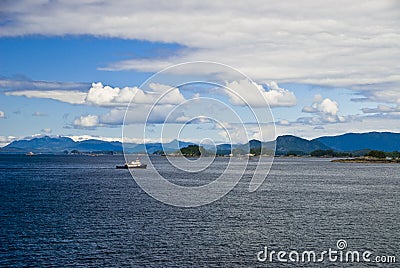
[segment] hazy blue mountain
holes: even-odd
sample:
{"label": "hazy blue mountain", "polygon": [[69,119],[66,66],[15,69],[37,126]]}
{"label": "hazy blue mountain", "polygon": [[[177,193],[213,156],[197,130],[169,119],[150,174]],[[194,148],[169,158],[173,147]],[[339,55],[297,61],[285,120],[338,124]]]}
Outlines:
{"label": "hazy blue mountain", "polygon": [[130,152],[137,153],[146,153],[152,154],[157,151],[163,151],[166,153],[168,153],[177,150],[174,150],[165,146],[163,147],[162,143],[149,143],[147,144],[140,144],[134,148],[135,149]]}
{"label": "hazy blue mountain", "polygon": [[109,142],[100,140],[90,139],[91,140],[86,140],[78,142],[77,142],[68,150],[74,149],[76,150],[85,152],[90,151],[108,151],[121,152],[122,150],[122,143],[117,141]]}
{"label": "hazy blue mountain", "polygon": [[325,150],[330,149],[329,147],[318,141],[312,140],[310,141],[305,139],[290,135],[285,135],[283,136],[279,136],[276,141],[276,154],[284,154],[292,152],[301,154],[301,152],[308,154],[313,151],[316,150]]}
{"label": "hazy blue mountain", "polygon": [[[248,143],[242,144],[233,145],[233,149],[238,150],[243,153],[248,153],[252,150],[256,150],[261,148],[269,150],[274,150],[276,145],[276,154],[280,155],[289,153],[290,152],[301,154],[308,154],[315,150],[321,149],[323,150],[330,149],[329,147],[317,141],[311,141],[294,136],[290,135],[286,135],[284,136],[279,136],[276,141],[264,142],[259,141],[254,139],[249,141]],[[228,154],[231,148],[229,144],[217,145],[218,151],[224,154]]]}
{"label": "hazy blue mountain", "polygon": [[216,154],[221,155],[229,155],[231,153],[232,149],[232,148],[231,144],[220,144],[216,146]]}
{"label": "hazy blue mountain", "polygon": [[[118,141],[113,141],[111,142],[93,139],[76,142],[67,137],[53,137],[46,136],[25,140],[14,141],[8,145],[0,149],[0,152],[5,153],[25,153],[31,151],[37,153],[61,153],[67,151],[77,150],[81,152],[111,151],[116,152],[122,152],[123,148],[122,143]],[[124,144],[124,149],[129,153],[142,153],[147,151],[150,154],[157,151],[163,150],[168,153],[175,152],[177,147],[182,148],[195,143],[193,143],[174,140],[166,144],[156,143],[141,144],[127,143]]]}
{"label": "hazy blue mountain", "polygon": [[258,149],[265,145],[261,141],[253,139],[248,142],[244,144],[237,145],[233,145],[233,148],[240,151],[244,153],[249,153],[251,149]]}
{"label": "hazy blue mountain", "polygon": [[195,144],[195,143],[179,141],[175,139],[175,140],[172,141],[168,143],[162,144],[163,143],[158,143],[136,144],[125,144],[124,148],[127,152],[132,153],[142,153],[146,152],[150,154],[151,154],[158,151],[163,151],[166,153],[170,153],[175,152],[179,149],[191,145]]}
{"label": "hazy blue mountain", "polygon": [[[261,142],[257,140],[251,140],[245,144],[223,144],[217,145],[217,154],[228,154],[233,150],[242,151],[246,153],[251,149],[256,149],[262,147],[268,149],[273,149],[276,142],[276,154],[299,153],[308,154],[315,150],[325,150],[332,149],[338,151],[354,151],[366,149],[370,149],[388,151],[400,150],[400,133],[378,132],[357,134],[351,133],[337,136],[323,137],[311,140],[304,139],[291,135],[279,136],[276,141],[265,142]],[[46,136],[25,140],[15,141],[0,149],[0,153],[25,153],[31,151],[37,153],[61,153],[66,150],[68,151],[77,150],[81,152],[107,151],[122,152],[122,143],[117,141],[111,142],[94,139],[76,142],[67,137],[53,137]],[[124,149],[129,153],[141,153],[146,152],[151,153],[162,150],[167,153],[175,152],[179,149],[196,143],[174,140],[166,144],[156,143],[140,144],[128,143],[124,144]]]}
{"label": "hazy blue mountain", "polygon": [[335,150],[340,151],[353,151],[357,150],[366,149],[388,151],[400,151],[400,133],[382,132],[371,132],[367,133],[349,133],[337,136],[326,136],[315,139],[314,141],[318,141]]}
{"label": "hazy blue mountain", "polygon": [[186,147],[190,145],[192,145],[196,144],[192,142],[188,142],[180,141],[176,139],[174,139],[174,140],[168,143],[166,143],[165,142],[164,147],[171,148],[182,148]]}
{"label": "hazy blue mountain", "polygon": [[43,136],[45,137],[40,137],[27,140],[22,140],[14,141],[1,149],[2,152],[8,152],[25,153],[30,151],[41,152],[41,153],[48,152],[62,152],[68,148],[73,147],[77,144],[70,138],[66,137],[55,137]]}

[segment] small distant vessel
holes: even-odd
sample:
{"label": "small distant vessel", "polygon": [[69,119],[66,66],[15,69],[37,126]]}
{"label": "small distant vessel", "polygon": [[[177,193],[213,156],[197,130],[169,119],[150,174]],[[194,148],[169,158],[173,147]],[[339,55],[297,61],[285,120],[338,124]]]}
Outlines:
{"label": "small distant vessel", "polygon": [[142,164],[139,159],[137,159],[135,160],[120,166],[116,166],[117,169],[127,169],[134,168],[145,169],[147,168],[147,164]]}
{"label": "small distant vessel", "polygon": [[36,154],[32,152],[28,152],[27,154],[26,152],[26,156],[32,156],[36,155]]}

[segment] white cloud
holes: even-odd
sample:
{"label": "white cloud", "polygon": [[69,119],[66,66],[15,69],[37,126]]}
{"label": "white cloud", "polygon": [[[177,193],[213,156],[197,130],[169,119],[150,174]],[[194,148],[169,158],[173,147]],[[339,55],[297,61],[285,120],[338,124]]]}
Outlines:
{"label": "white cloud", "polygon": [[[146,97],[149,97],[150,102],[146,102],[152,104],[158,101],[158,104],[179,104],[186,100],[180,92],[178,88],[172,87],[171,86],[157,83],[150,83],[149,86],[154,92],[154,93]],[[146,103],[145,98],[141,101],[139,97],[141,95],[137,94],[139,95],[135,98],[133,102],[138,103]],[[162,96],[161,100],[159,98]]]}
{"label": "white cloud", "polygon": [[315,95],[313,104],[311,106],[307,106],[303,107],[302,112],[311,113],[320,113],[333,116],[336,116],[339,110],[339,106],[337,102],[332,100],[328,98],[322,99],[322,95]]}
{"label": "white cloud", "polygon": [[277,83],[273,81],[271,81],[271,82],[267,84],[270,90],[265,92],[265,96],[271,107],[282,106],[288,107],[291,106],[295,106],[296,104],[296,97],[293,92],[287,90],[279,87]]}
{"label": "white cloud", "polygon": [[[90,88],[86,97],[86,103],[101,106],[127,106],[132,99],[132,103],[151,104],[155,102],[165,91],[161,90],[160,88],[165,89],[170,88],[169,86],[157,85],[150,89],[154,89],[154,92],[146,92],[136,87],[125,87],[121,89],[117,87],[103,86],[102,82],[92,83],[92,87]],[[166,95],[170,98],[161,100],[165,103],[169,101],[175,104],[179,103],[184,100],[178,89],[174,89],[173,93],[175,93],[175,95],[171,97],[171,93]]]}
{"label": "white cloud", "polygon": [[88,87],[86,83],[62,82],[40,81],[36,81],[24,79],[4,79],[0,78],[0,89],[8,90],[3,93],[7,96],[24,96],[28,98],[41,98],[58,100],[59,101],[74,104],[83,104],[87,94],[81,91]]}
{"label": "white cloud", "polygon": [[338,115],[339,110],[339,106],[337,102],[327,98],[324,99],[320,94],[314,96],[313,104],[311,106],[307,106],[303,107],[302,112],[315,114],[315,116],[309,117],[302,117],[298,118],[296,122],[298,123],[314,125],[318,125],[332,123],[341,123],[353,120],[357,117],[350,115],[346,116]]}
{"label": "white cloud", "polygon": [[321,115],[310,117],[301,117],[296,120],[297,123],[316,125],[331,123],[342,123],[353,119],[356,117],[351,115],[347,116],[342,116],[336,115],[334,116],[325,114],[321,114]]}
{"label": "white cloud", "polygon": [[287,120],[283,119],[278,122],[277,123],[277,124],[282,125],[290,125],[290,122]]}
{"label": "white cloud", "polygon": [[0,136],[0,147],[3,147],[7,145],[13,141],[17,139],[17,137],[13,136]]}
{"label": "white cloud", "polygon": [[247,143],[250,139],[255,139],[263,141],[271,141],[276,138],[275,131],[275,127],[273,123],[264,124],[250,123],[246,124],[238,123],[220,122],[220,124],[216,124],[215,129],[219,130],[218,135],[222,138],[226,140],[219,143],[227,143],[231,142],[236,143]]}
{"label": "white cloud", "polygon": [[[111,109],[108,113],[104,114],[99,117],[99,123],[107,125],[122,125],[125,121],[125,124],[145,123],[163,123],[186,122],[189,118],[186,117],[183,111],[179,111],[175,110],[174,113],[170,114],[176,106],[169,104],[155,105],[155,106],[148,104],[132,104],[127,111],[126,108],[117,108]],[[167,116],[169,116],[167,120]]]}
{"label": "white cloud", "polygon": [[[142,138],[114,137],[110,137],[91,135],[69,135],[65,136],[68,137],[76,141],[82,141],[86,140],[93,139],[111,142],[116,141],[128,143],[132,143],[143,144],[144,142],[149,143],[153,143],[160,142],[160,139],[154,139],[146,138],[145,140]],[[169,142],[172,140],[167,140],[163,142]]]}
{"label": "white cloud", "polygon": [[37,90],[75,90],[87,88],[87,83],[63,82],[41,81],[29,80],[26,78],[20,79],[0,78],[0,88],[3,88],[7,90]]}
{"label": "white cloud", "polygon": [[46,116],[47,115],[41,112],[37,111],[33,113],[32,112],[32,116],[38,116],[38,117],[42,116]]}
{"label": "white cloud", "polygon": [[89,115],[85,116],[80,116],[80,117],[75,119],[73,123],[74,127],[81,128],[94,128],[98,126],[99,124],[99,119],[97,115]]}
{"label": "white cloud", "polygon": [[375,108],[364,108],[362,109],[363,113],[400,113],[400,105],[398,105],[395,107],[393,107],[385,105],[379,105]]}
{"label": "white cloud", "polygon": [[86,95],[88,95],[86,93],[79,91],[56,90],[22,90],[18,91],[11,91],[5,92],[5,95],[10,96],[24,96],[30,98],[40,98],[51,99],[72,104],[84,104]]}
{"label": "white cloud", "polygon": [[305,106],[304,108],[303,106],[302,112],[309,113],[313,113],[317,112],[316,109],[312,108],[314,107],[309,106]]}
{"label": "white cloud", "polygon": [[[170,86],[159,84],[150,84],[149,86],[152,91],[144,91],[136,87],[125,87],[121,89],[117,87],[103,86],[102,82],[93,83],[86,96],[85,103],[100,106],[127,106],[132,99],[132,104],[153,104],[161,97],[159,104],[178,104],[186,100],[177,88],[171,88]],[[168,91],[168,93],[163,96],[162,95]]]}
{"label": "white cloud", "polygon": [[[69,103],[99,106],[112,108],[108,113],[101,115],[85,115],[74,119],[71,126],[78,128],[94,129],[99,126],[106,126],[119,125],[123,124],[127,106],[130,102],[129,110],[125,122],[126,124],[143,123],[160,123],[165,121],[167,115],[173,110],[175,106],[187,100],[177,88],[157,83],[152,83],[148,85],[149,91],[145,91],[136,87],[125,87],[121,89],[117,87],[105,86],[100,82],[93,83],[87,93],[83,92],[61,90],[33,90],[9,91],[5,93],[8,95],[19,96],[23,96],[31,98],[45,98],[54,99]],[[167,122],[179,122],[186,121],[188,118],[184,116],[183,112],[179,112],[168,118]],[[40,116],[45,115],[40,112],[34,112],[32,116]],[[150,113],[149,119],[146,117]]]}
{"label": "white cloud", "polygon": [[296,105],[296,98],[293,92],[287,90],[279,87],[277,83],[272,81],[268,83],[268,91],[265,90],[263,86],[248,80],[244,79],[239,81],[227,82],[226,87],[230,89],[225,91],[229,97],[231,103],[235,105],[244,105],[246,103],[253,107],[265,107],[267,102],[270,107],[274,107],[283,106],[288,107]]}
{"label": "white cloud", "polygon": [[[113,88],[109,86],[103,86],[102,83],[92,83],[92,87],[90,88],[85,100],[86,102],[95,104],[96,105],[110,105],[119,94],[120,90],[119,88]],[[133,97],[133,93],[132,96],[130,97]]]}
{"label": "white cloud", "polygon": [[321,103],[317,105],[317,109],[326,114],[334,115],[338,115],[337,114],[339,110],[338,103],[335,101],[333,101],[328,98],[325,98]]}
{"label": "white cloud", "polygon": [[3,118],[5,118],[5,113],[4,112],[0,110],[0,119]]}
{"label": "white cloud", "polygon": [[340,123],[326,124],[322,125],[304,124],[295,123],[287,126],[281,125],[276,125],[276,134],[279,135],[290,134],[309,139],[314,138],[321,136],[336,135],[347,133],[361,133],[375,131],[379,131],[386,132],[384,131],[395,132],[400,133],[399,117],[390,118],[389,116],[384,118],[375,116],[365,116],[363,117],[356,117],[350,120]]}
{"label": "white cloud", "polygon": [[366,90],[361,90],[358,94],[365,97],[359,98],[355,98],[351,100],[355,101],[370,101],[377,102],[392,103],[400,105],[400,90],[396,88],[398,87],[399,86],[394,85],[392,86],[396,89],[387,88],[383,89],[375,88],[370,89]]}
{"label": "white cloud", "polygon": [[118,3],[92,0],[83,2],[79,1],[9,1],[2,5],[2,14],[8,22],[1,26],[0,36],[17,36],[33,34],[52,35],[88,35],[145,40],[153,42],[173,43],[183,45],[181,51],[165,57],[129,60],[118,62],[106,67],[110,69],[131,69],[143,71],[158,71],[169,64],[199,59],[219,61],[238,68],[258,81],[274,80],[339,86],[366,85],[393,82],[398,86],[400,82],[399,58],[400,48],[398,5],[397,1],[364,1],[360,0],[348,1],[343,0],[327,1],[310,0],[297,3],[282,1],[260,1],[254,0],[243,2],[211,1],[178,1],[153,4],[147,1],[118,1]]}
{"label": "white cloud", "polygon": [[99,136],[91,135],[69,135],[65,136],[70,138],[76,142],[93,139],[101,140],[106,141],[111,141],[109,142],[116,141],[121,141],[121,137],[119,138],[115,138]]}
{"label": "white cloud", "polygon": [[[150,91],[144,91],[136,87],[125,87],[121,89],[117,87],[105,86],[100,82],[92,84],[87,93],[86,92],[70,90],[17,90],[4,92],[6,96],[24,96],[30,98],[39,98],[52,99],[72,104],[79,104],[116,107],[121,106],[127,106],[132,99],[132,104],[153,104],[159,100],[158,104],[178,104],[186,100],[178,88],[171,87],[167,85],[157,84],[150,84],[149,87]],[[35,113],[34,115],[39,115]]]}
{"label": "white cloud", "polygon": [[52,131],[52,129],[50,128],[45,128],[41,130],[43,132],[47,134],[51,133]]}

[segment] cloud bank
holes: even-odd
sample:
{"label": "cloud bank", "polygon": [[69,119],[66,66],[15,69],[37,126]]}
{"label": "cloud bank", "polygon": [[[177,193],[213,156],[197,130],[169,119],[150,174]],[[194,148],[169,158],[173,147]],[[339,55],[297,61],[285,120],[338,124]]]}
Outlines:
{"label": "cloud bank", "polygon": [[35,34],[51,36],[78,35],[88,35],[180,44],[183,48],[173,55],[156,58],[129,59],[107,65],[102,69],[119,70],[157,71],[173,63],[196,60],[208,60],[222,62],[238,68],[256,80],[264,83],[271,79],[282,81],[335,86],[364,86],[377,85],[376,89],[383,83],[393,83],[398,86],[400,82],[400,46],[400,16],[398,16],[399,5],[397,1],[364,1],[360,0],[348,1],[343,0],[325,1],[312,0],[291,2],[281,1],[250,1],[234,3],[226,1],[188,1],[160,2],[155,5],[147,0],[110,2],[97,0],[83,1],[72,1],[7,1],[1,5],[4,24],[0,24],[0,36],[21,36]]}
{"label": "cloud bank", "polygon": [[398,105],[395,107],[393,107],[385,105],[379,105],[375,108],[364,108],[362,109],[363,113],[382,113],[380,114],[389,113],[399,113],[400,115],[400,105]]}
{"label": "cloud bank", "polygon": [[20,91],[11,91],[5,92],[5,95],[10,96],[23,96],[29,98],[40,98],[51,99],[72,104],[83,104],[85,103],[86,93],[79,91],[52,90],[22,90]]}

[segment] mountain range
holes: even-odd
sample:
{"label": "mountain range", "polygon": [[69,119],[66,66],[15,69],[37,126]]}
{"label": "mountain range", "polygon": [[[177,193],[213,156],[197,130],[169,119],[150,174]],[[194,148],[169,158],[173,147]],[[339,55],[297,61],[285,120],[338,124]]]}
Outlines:
{"label": "mountain range", "polygon": [[[228,154],[233,150],[247,151],[260,149],[273,150],[276,143],[276,155],[287,154],[291,152],[302,154],[308,154],[315,150],[333,150],[343,152],[350,152],[364,150],[400,151],[400,133],[382,132],[370,132],[368,133],[350,133],[334,136],[325,136],[310,140],[305,139],[290,135],[279,136],[275,141],[263,142],[256,140],[251,140],[245,144],[223,144],[217,145],[217,153],[222,154]],[[122,143],[118,141],[105,141],[92,139],[81,141],[75,141],[68,137],[54,137],[44,136],[26,140],[17,140],[0,149],[0,153],[25,153],[29,152],[42,153],[62,153],[66,151],[93,152],[122,152],[123,148]],[[169,153],[174,152],[179,148],[187,147],[196,143],[174,140],[168,143],[149,143],[145,144],[125,143],[124,148],[127,153],[139,153],[147,151],[148,153],[161,152]]]}

